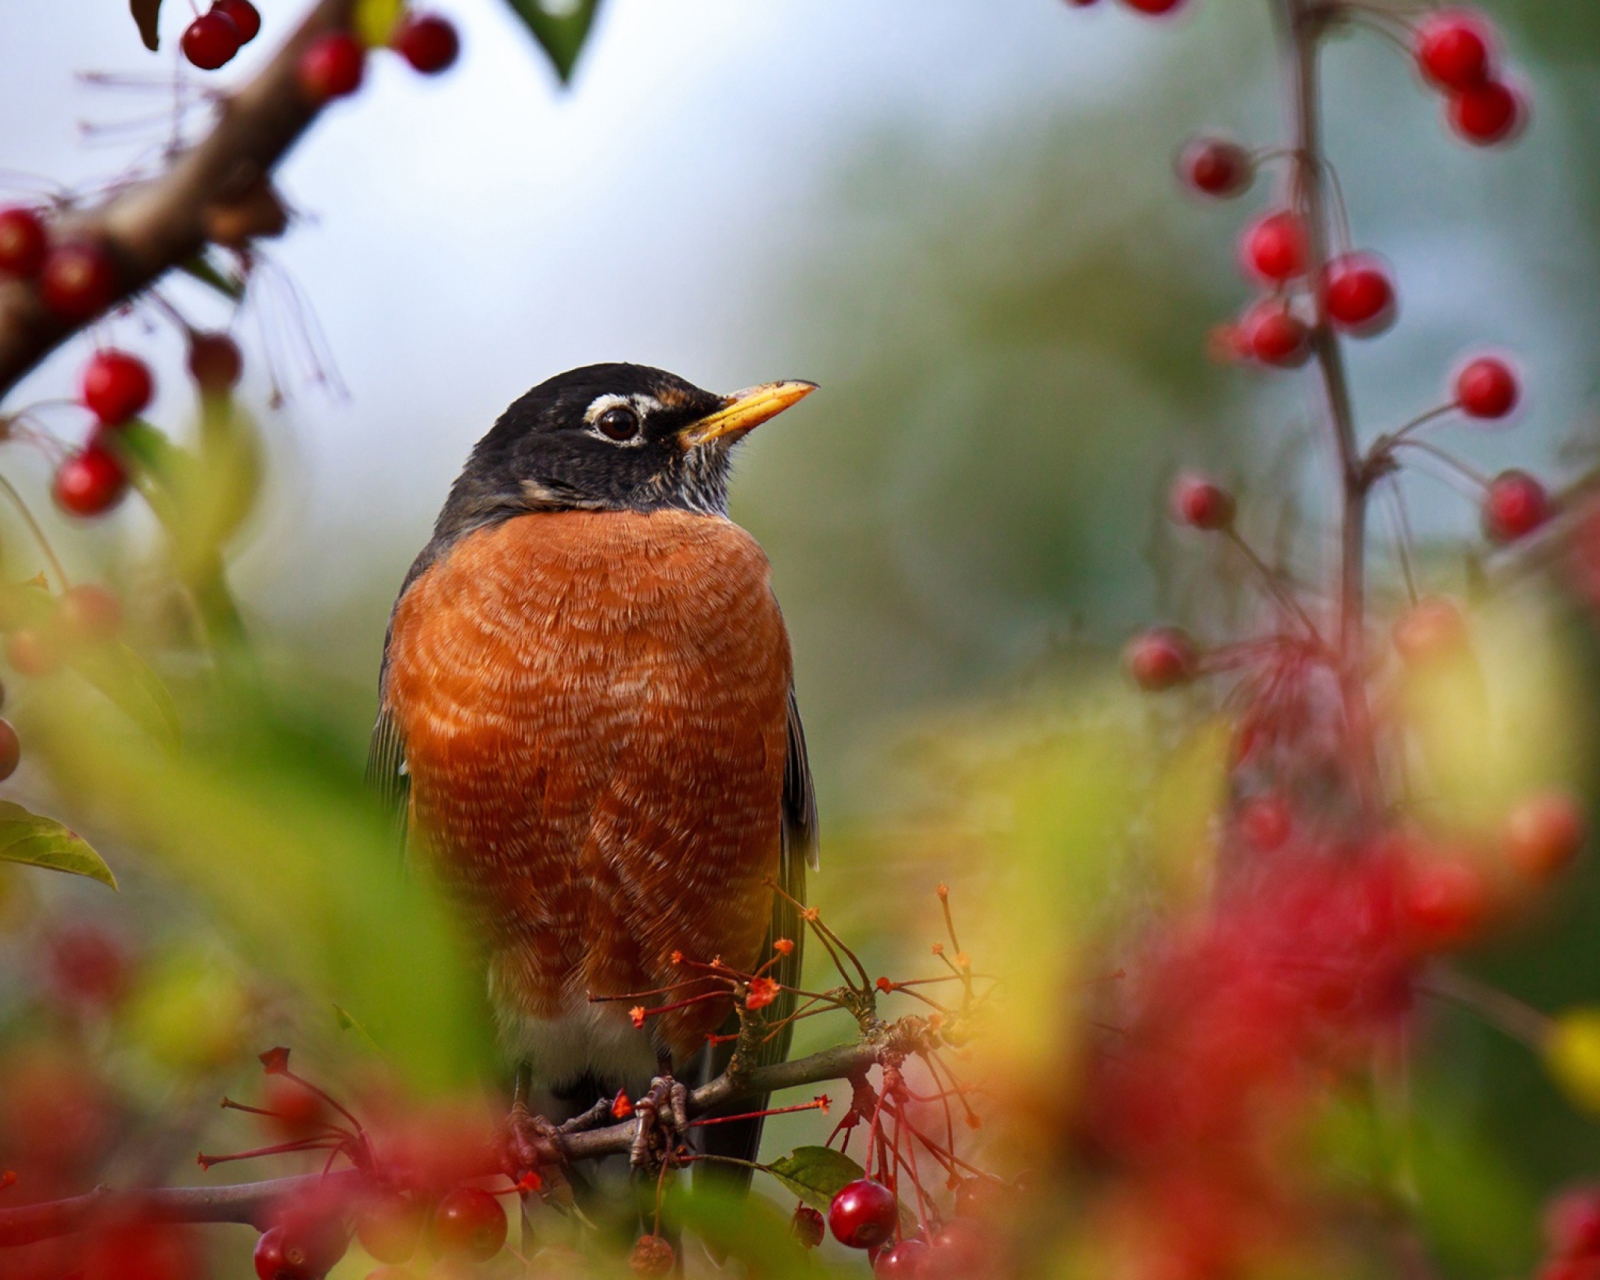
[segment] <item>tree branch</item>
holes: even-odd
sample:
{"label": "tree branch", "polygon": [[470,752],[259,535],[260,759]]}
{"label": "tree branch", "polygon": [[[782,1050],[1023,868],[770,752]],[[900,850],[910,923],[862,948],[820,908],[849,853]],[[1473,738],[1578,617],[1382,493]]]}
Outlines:
{"label": "tree branch", "polygon": [[[356,0],[321,0],[263,70],[239,92],[221,101],[218,121],[201,141],[176,155],[162,174],[124,187],[95,207],[66,212],[52,225],[53,238],[90,238],[106,246],[116,266],[118,302],[147,288],[169,270],[193,258],[206,245],[205,211],[234,202],[268,176],[322,109],[298,85],[297,68],[303,50],[322,33],[349,27]],[[46,310],[32,281],[0,280],[0,399],[51,352],[82,328],[85,322],[66,320]]]}

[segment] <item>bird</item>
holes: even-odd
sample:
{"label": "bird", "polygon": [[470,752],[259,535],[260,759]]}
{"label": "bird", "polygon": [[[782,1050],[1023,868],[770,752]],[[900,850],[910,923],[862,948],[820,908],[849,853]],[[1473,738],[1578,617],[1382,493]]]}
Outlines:
{"label": "bird", "polygon": [[[385,639],[367,774],[398,820],[410,856],[422,859],[458,908],[480,959],[501,1045],[540,1091],[575,1112],[622,1089],[636,1096],[655,1079],[706,1081],[727,1067],[732,998],[694,1003],[636,1025],[624,994],[662,991],[684,981],[683,961],[765,971],[782,985],[755,1066],[786,1059],[802,954],[806,870],[817,860],[817,815],[787,633],[761,546],[727,515],[731,451],[752,430],[816,390],[812,382],[783,380],[720,396],[654,367],[610,362],[570,370],[539,384],[511,404],[473,449],[398,594]],[[698,1135],[708,1153],[755,1161],[762,1121],[753,1117],[701,1128]],[[727,1185],[747,1187],[749,1167],[719,1166]],[[738,1104],[743,1114],[766,1109],[761,1097]]]}

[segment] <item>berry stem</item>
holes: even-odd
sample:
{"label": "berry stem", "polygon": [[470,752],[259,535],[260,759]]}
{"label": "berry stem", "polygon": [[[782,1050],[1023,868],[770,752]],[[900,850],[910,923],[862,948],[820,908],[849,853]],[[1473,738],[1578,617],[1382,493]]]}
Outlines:
{"label": "berry stem", "polygon": [[0,489],[17,510],[50,563],[60,583],[63,592],[70,589],[72,583],[43,530],[18,491],[4,476],[0,474]]}

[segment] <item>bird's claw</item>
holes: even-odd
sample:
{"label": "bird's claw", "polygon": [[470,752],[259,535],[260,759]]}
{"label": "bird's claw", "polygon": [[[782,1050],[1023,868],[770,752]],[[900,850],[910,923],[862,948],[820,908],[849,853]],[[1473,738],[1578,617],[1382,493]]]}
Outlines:
{"label": "bird's claw", "polygon": [[563,1156],[561,1142],[562,1130],[541,1116],[531,1114],[522,1101],[514,1104],[501,1130],[501,1163],[505,1172],[515,1180],[530,1172],[536,1173],[561,1163]]}
{"label": "bird's claw", "polygon": [[631,1165],[636,1170],[648,1170],[671,1160],[686,1136],[688,1127],[687,1105],[688,1095],[686,1087],[667,1074],[653,1078],[648,1092],[634,1104],[638,1122],[630,1154]]}

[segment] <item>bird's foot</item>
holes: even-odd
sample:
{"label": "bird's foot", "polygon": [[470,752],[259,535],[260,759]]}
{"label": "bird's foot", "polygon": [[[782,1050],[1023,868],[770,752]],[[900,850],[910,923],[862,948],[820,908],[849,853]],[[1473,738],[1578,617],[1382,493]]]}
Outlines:
{"label": "bird's foot", "polygon": [[653,1078],[649,1091],[635,1103],[638,1126],[630,1153],[630,1161],[635,1170],[649,1170],[670,1162],[686,1139],[688,1126],[687,1106],[688,1094],[685,1086],[668,1074]]}
{"label": "bird's foot", "polygon": [[500,1138],[501,1163],[505,1172],[515,1180],[529,1173],[538,1174],[549,1167],[558,1167],[564,1158],[560,1140],[563,1130],[542,1117],[531,1114],[519,1099],[513,1106],[501,1129]]}

